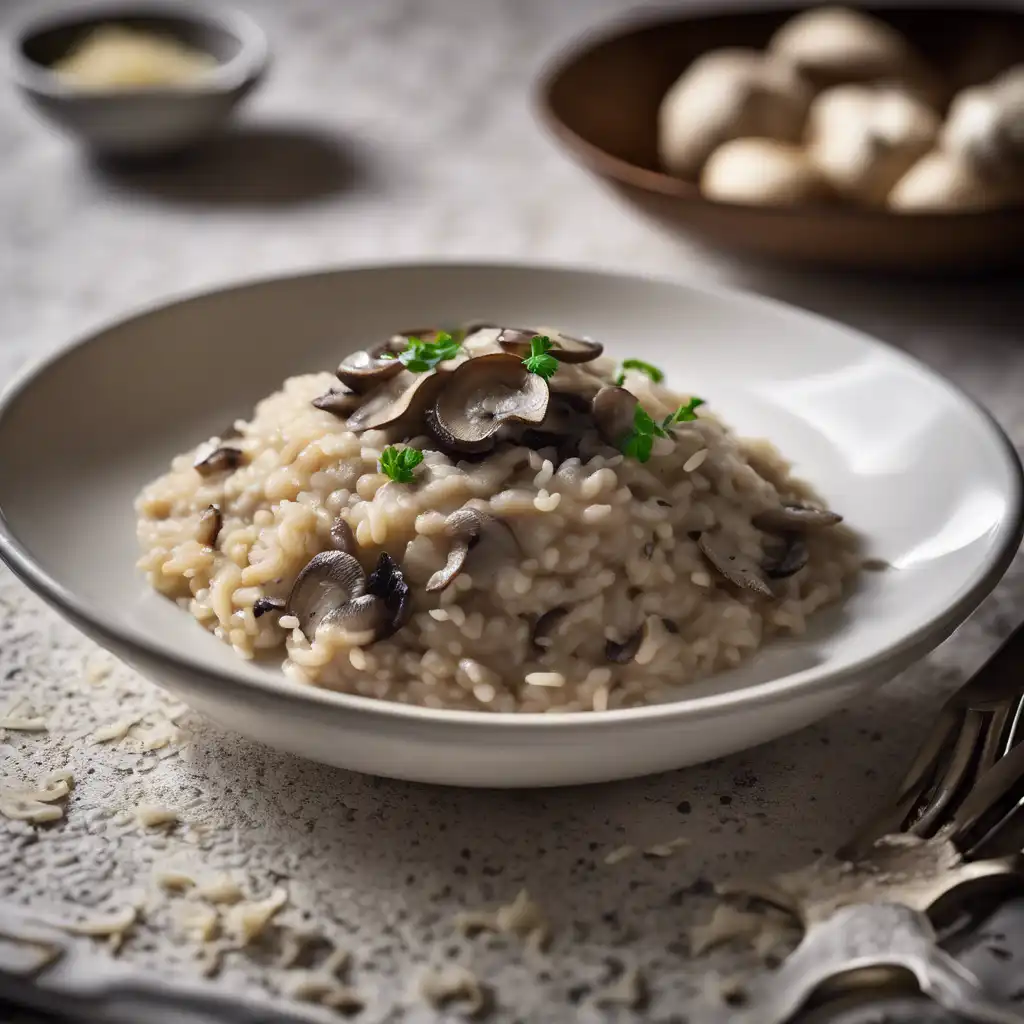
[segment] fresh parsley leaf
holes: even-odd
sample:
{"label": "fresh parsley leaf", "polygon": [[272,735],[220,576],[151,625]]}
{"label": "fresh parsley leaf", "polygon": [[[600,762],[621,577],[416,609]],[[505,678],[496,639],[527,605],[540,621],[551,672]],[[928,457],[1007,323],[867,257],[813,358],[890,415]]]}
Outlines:
{"label": "fresh parsley leaf", "polygon": [[534,336],[531,340],[531,354],[522,361],[528,371],[542,377],[546,382],[554,375],[558,368],[558,360],[547,353],[553,346],[548,336]]}
{"label": "fresh parsley leaf", "polygon": [[381,453],[379,462],[380,470],[392,480],[401,483],[409,483],[413,481],[414,475],[414,468],[425,459],[423,452],[415,448],[407,447],[400,450],[388,445]]}
{"label": "fresh parsley leaf", "polygon": [[628,436],[622,447],[623,453],[628,457],[633,458],[642,463],[646,463],[650,458],[653,446],[653,437],[648,434],[641,434],[635,432]]}
{"label": "fresh parsley leaf", "polygon": [[440,363],[453,358],[458,355],[461,344],[445,332],[438,332],[433,341],[426,341],[414,336],[409,337],[406,349],[398,354],[398,358],[408,370],[415,373],[426,372],[433,369]]}
{"label": "fresh parsley leaf", "polygon": [[620,449],[625,455],[643,463],[647,462],[651,458],[654,437],[667,437],[665,429],[659,424],[638,404],[635,409],[633,427],[620,444]]}
{"label": "fresh parsley leaf", "polygon": [[659,424],[638,404],[636,407],[634,415],[634,431],[642,435],[664,437],[666,434],[662,426]]}
{"label": "fresh parsley leaf", "polygon": [[622,362],[620,370],[615,380],[616,386],[622,386],[625,379],[625,371],[630,370],[636,370],[643,373],[656,383],[660,383],[664,381],[665,377],[664,372],[657,367],[642,360],[636,359],[627,359]]}
{"label": "fresh parsley leaf", "polygon": [[697,419],[696,410],[701,406],[707,403],[701,398],[693,397],[686,403],[682,405],[665,419],[662,427],[667,428],[675,423],[682,422],[690,422]]}

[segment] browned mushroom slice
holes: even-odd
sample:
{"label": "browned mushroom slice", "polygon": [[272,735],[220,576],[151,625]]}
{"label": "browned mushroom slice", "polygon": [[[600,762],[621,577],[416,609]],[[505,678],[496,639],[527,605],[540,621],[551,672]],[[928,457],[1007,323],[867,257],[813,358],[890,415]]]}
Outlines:
{"label": "browned mushroom slice", "polygon": [[701,551],[713,567],[730,582],[765,597],[774,597],[761,568],[756,561],[742,554],[720,534],[705,533],[700,533],[697,543]]}
{"label": "browned mushroom slice", "polygon": [[783,503],[780,507],[766,510],[754,516],[751,521],[754,526],[766,532],[778,533],[801,532],[833,526],[842,521],[843,516],[828,510],[822,510],[794,503]]}
{"label": "browned mushroom slice", "polygon": [[503,540],[508,548],[518,550],[518,543],[510,527],[500,519],[469,506],[452,512],[445,520],[445,532],[452,542],[445,566],[432,575],[426,585],[426,590],[431,592],[445,589],[463,569],[469,551],[479,543],[485,531]]}
{"label": "browned mushroom slice", "polygon": [[552,344],[549,354],[562,363],[582,363],[591,361],[599,357],[603,351],[603,346],[596,342],[572,337],[559,332],[543,334],[537,331],[519,328],[504,328],[495,339],[503,350],[522,359],[530,356],[532,339],[538,336],[546,336]]}
{"label": "browned mushroom slice", "polygon": [[347,417],[357,410],[363,400],[361,396],[345,388],[333,388],[324,394],[312,400],[312,405],[317,408],[343,418]]}
{"label": "browned mushroom slice", "polygon": [[388,427],[407,427],[407,433],[414,434],[427,409],[437,396],[443,381],[450,375],[450,371],[436,370],[418,374],[404,371],[377,389],[347,421],[348,428],[357,432]]}
{"label": "browned mushroom slice", "polygon": [[607,660],[617,664],[626,664],[634,659],[645,637],[645,625],[642,625],[622,643],[617,643],[608,639],[605,645],[605,656]]}
{"label": "browned mushroom slice", "polygon": [[205,477],[237,469],[243,462],[243,452],[239,449],[227,446],[219,446],[211,450],[207,448],[199,453],[193,465],[195,470]]}
{"label": "browned mushroom slice", "polygon": [[384,639],[396,632],[406,624],[412,612],[412,605],[409,588],[400,567],[390,555],[383,551],[379,557],[377,565],[367,581],[367,592],[382,603],[385,613],[383,621],[378,627],[374,639],[379,640]]}
{"label": "browned mushroom slice", "polygon": [[440,442],[450,449],[461,452],[481,452],[493,447],[502,426],[515,423],[540,424],[546,416],[550,391],[543,378],[526,370],[520,359],[504,352],[477,357],[464,362],[455,370],[426,416],[427,425]]}
{"label": "browned mushroom slice", "polygon": [[331,540],[336,550],[342,551],[350,554],[354,553],[356,546],[354,535],[351,527],[344,515],[338,515],[332,524],[330,532]]}
{"label": "browned mushroom slice", "polygon": [[300,628],[308,640],[312,639],[319,625],[327,619],[349,630],[358,631],[374,628],[383,620],[384,604],[366,593],[366,576],[359,562],[350,554],[338,551],[327,551],[314,556],[300,573],[293,586],[286,603],[286,612],[298,618]]}
{"label": "browned mushroom slice", "polygon": [[635,412],[638,405],[638,399],[630,392],[624,388],[615,386],[608,386],[603,388],[594,396],[591,407],[593,418],[604,440],[616,447],[633,429]]}
{"label": "browned mushroom slice", "polygon": [[767,552],[761,568],[769,579],[783,579],[794,575],[806,566],[809,558],[808,546],[798,534],[788,534],[780,538],[779,543]]}
{"label": "browned mushroom slice", "polygon": [[200,544],[210,547],[215,546],[218,537],[222,526],[222,515],[219,506],[215,504],[211,504],[200,514],[197,528],[196,537]]}
{"label": "browned mushroom slice", "polygon": [[284,611],[287,602],[280,598],[275,598],[259,597],[253,604],[252,608],[254,618],[258,619],[269,612],[276,611]]}
{"label": "browned mushroom slice", "polygon": [[404,368],[396,355],[405,348],[406,338],[397,335],[395,339],[367,351],[363,350],[352,353],[343,359],[336,370],[336,375],[340,381],[354,392],[365,394],[401,373]]}
{"label": "browned mushroom slice", "polygon": [[568,613],[568,609],[559,605],[541,614],[533,626],[531,633],[531,642],[537,653],[544,653],[550,648],[553,642],[552,633]]}

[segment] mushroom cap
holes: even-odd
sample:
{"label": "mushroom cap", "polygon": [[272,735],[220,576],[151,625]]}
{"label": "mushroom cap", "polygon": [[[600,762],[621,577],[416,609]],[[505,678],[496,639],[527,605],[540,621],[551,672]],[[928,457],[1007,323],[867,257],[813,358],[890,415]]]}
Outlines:
{"label": "mushroom cap", "polygon": [[768,60],[758,51],[740,48],[723,48],[703,55],[695,60],[664,96],[658,114],[658,147],[661,161],[669,172],[683,178],[696,179],[710,154],[723,143],[742,136],[759,136],[795,142],[800,136],[811,94],[807,86],[787,65]]}
{"label": "mushroom cap", "polygon": [[401,629],[407,622],[412,612],[412,603],[409,589],[399,564],[388,554],[382,551],[375,568],[366,581],[366,588],[369,595],[379,602],[382,613],[377,623],[375,640],[384,639]]}
{"label": "mushroom cap", "polygon": [[400,335],[391,340],[370,350],[356,351],[344,357],[336,371],[336,375],[343,384],[354,392],[364,394],[370,391],[401,373],[404,367],[397,357],[397,353],[405,349],[405,338]]}
{"label": "mushroom cap", "polygon": [[320,624],[327,618],[350,629],[369,629],[378,623],[382,609],[371,602],[363,601],[366,591],[366,576],[360,563],[350,554],[339,551],[325,551],[314,556],[300,572],[293,585],[286,602],[286,612],[298,618],[300,628],[305,636],[311,640]]}
{"label": "mushroom cap", "polygon": [[826,200],[832,193],[823,174],[811,161],[805,151],[798,147],[762,138],[744,138],[728,142],[714,152],[704,168],[700,185],[705,197],[720,201],[756,205],[787,206]]}
{"label": "mushroom cap", "polygon": [[312,400],[312,405],[317,408],[343,418],[348,417],[359,407],[362,401],[362,396],[344,387],[331,389],[322,395]]}
{"label": "mushroom cap", "polygon": [[896,184],[887,198],[887,208],[902,212],[927,211],[932,212],[982,210],[1011,205],[1018,197],[1010,185],[985,179],[974,165],[963,156],[936,149],[922,157]]}
{"label": "mushroom cap", "polygon": [[431,432],[446,446],[457,451],[470,452],[484,451],[492,447],[502,426],[509,423],[541,423],[546,415],[549,398],[548,384],[541,377],[526,370],[520,358],[506,353],[498,353],[473,358],[459,365],[444,386],[426,417]]}
{"label": "mushroom cap", "polygon": [[562,363],[570,364],[588,362],[597,358],[603,353],[603,344],[547,330],[534,330],[515,328],[503,328],[497,336],[496,341],[504,351],[523,359],[531,355],[531,340],[537,336],[546,336],[552,344],[549,354]]}
{"label": "mushroom cap", "polygon": [[890,190],[915,161],[931,148],[939,130],[939,119],[931,107],[909,92],[893,87],[880,87],[853,84],[834,87],[820,94],[811,105],[807,129],[810,157],[836,191],[848,199],[869,206],[883,206]]}
{"label": "mushroom cap", "polygon": [[730,582],[764,597],[773,598],[774,595],[767,583],[763,569],[755,560],[743,554],[722,534],[704,532],[697,538],[698,547],[713,567]]}
{"label": "mushroom cap", "polygon": [[373,392],[348,419],[347,424],[350,429],[357,432],[388,427],[402,430],[410,436],[416,434],[425,412],[433,401],[450,371],[436,369],[422,373],[414,373],[404,370]]}
{"label": "mushroom cap", "polygon": [[216,504],[211,504],[200,513],[197,526],[196,537],[200,544],[210,547],[215,546],[222,526],[222,515],[220,507]]}
{"label": "mushroom cap", "polygon": [[843,516],[830,510],[792,503],[785,503],[775,508],[770,508],[754,515],[751,523],[762,531],[779,534],[800,533],[834,526],[843,521]]}
{"label": "mushroom cap", "polygon": [[601,389],[594,397],[591,407],[593,419],[604,441],[616,447],[633,428],[635,411],[639,403],[638,398],[624,388],[616,386],[608,386]]}
{"label": "mushroom cap", "polygon": [[232,471],[238,468],[242,463],[244,456],[243,452],[237,448],[223,445],[214,447],[207,445],[200,449],[196,456],[193,467],[201,476],[206,477],[214,475],[218,473]]}
{"label": "mushroom cap", "polygon": [[445,566],[434,573],[427,582],[425,590],[432,592],[443,590],[454,580],[463,569],[469,553],[487,532],[493,537],[501,536],[508,551],[518,551],[518,541],[508,524],[494,516],[471,506],[466,506],[449,514],[445,520],[445,534],[452,540]]}
{"label": "mushroom cap", "polygon": [[1011,185],[1024,173],[1024,67],[1013,69],[990,86],[966,89],[957,95],[950,107],[940,138],[941,149],[969,161],[985,178]]}
{"label": "mushroom cap", "polygon": [[794,533],[783,536],[774,548],[768,550],[762,564],[762,570],[769,579],[777,580],[787,578],[794,575],[805,567],[809,559],[809,553],[807,545],[803,538]]}

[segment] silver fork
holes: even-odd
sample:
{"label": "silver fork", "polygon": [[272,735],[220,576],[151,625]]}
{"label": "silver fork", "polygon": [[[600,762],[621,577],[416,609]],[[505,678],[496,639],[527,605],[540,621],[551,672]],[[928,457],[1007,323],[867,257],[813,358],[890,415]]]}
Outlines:
{"label": "silver fork", "polygon": [[760,976],[746,987],[750,1010],[729,1009],[722,1018],[733,1024],[784,1024],[814,996],[841,997],[869,985],[879,996],[905,990],[908,978],[937,1003],[980,1024],[1024,1024],[1024,1011],[989,1000],[975,977],[940,947],[928,911],[940,905],[951,915],[959,906],[966,911],[978,879],[1024,885],[1022,846],[1024,839],[1024,660],[1024,624],[1018,628],[980,670],[949,699],[892,801],[838,851],[838,859],[868,866],[879,863],[880,839],[898,834],[936,842],[950,842],[968,863],[967,870],[946,870],[929,879],[914,907],[885,901],[885,882],[877,887],[876,902],[846,906],[808,928],[801,943],[778,970]]}

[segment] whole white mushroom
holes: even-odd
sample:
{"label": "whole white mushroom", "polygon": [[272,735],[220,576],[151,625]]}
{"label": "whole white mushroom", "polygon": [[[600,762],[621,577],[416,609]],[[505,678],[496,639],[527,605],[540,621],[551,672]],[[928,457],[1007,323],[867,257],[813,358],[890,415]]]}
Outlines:
{"label": "whole white mushroom", "polygon": [[942,130],[940,142],[943,149],[969,162],[983,175],[995,180],[1010,183],[1020,179],[1024,172],[1024,65],[1018,65],[998,77],[989,85],[965,89],[955,97]]}
{"label": "whole white mushroom", "polygon": [[819,89],[838,84],[869,81],[901,84],[933,104],[941,104],[945,90],[939,79],[905,38],[887,22],[863,12],[839,6],[825,6],[803,12],[790,19],[774,34],[768,45],[768,53],[789,64]]}
{"label": "whole white mushroom", "polygon": [[985,178],[974,165],[960,155],[937,149],[922,157],[894,187],[887,200],[887,207],[897,212],[933,212],[976,211],[1010,205],[1016,199],[1016,190],[1008,185]]}
{"label": "whole white mushroom", "polygon": [[827,199],[831,193],[826,180],[801,147],[764,138],[743,138],[727,142],[714,152],[707,162],[701,177],[701,190],[706,197],[720,201],[773,206],[791,206]]}
{"label": "whole white mushroom", "polygon": [[903,90],[852,84],[832,88],[821,93],[812,104],[808,117],[807,136],[810,156],[839,195],[850,201],[868,206],[882,206],[894,185],[919,158],[932,148],[940,126],[938,115],[920,99]]}
{"label": "whole white mushroom", "polygon": [[667,92],[660,106],[658,120],[658,144],[661,161],[668,171],[683,178],[696,179],[709,155],[721,144],[735,138],[754,135],[794,142],[800,137],[811,96],[809,88],[790,67],[767,60],[757,51],[739,48],[727,48],[710,52],[697,59]]}

